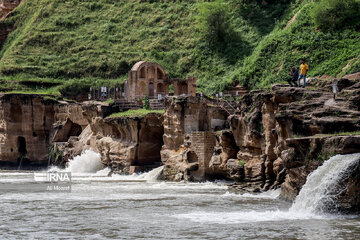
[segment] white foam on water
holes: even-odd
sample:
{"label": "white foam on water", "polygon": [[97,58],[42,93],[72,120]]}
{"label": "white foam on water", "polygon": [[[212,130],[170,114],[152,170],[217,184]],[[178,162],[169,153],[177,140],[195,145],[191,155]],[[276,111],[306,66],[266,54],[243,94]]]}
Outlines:
{"label": "white foam on water", "polygon": [[137,177],[137,179],[142,180],[140,179],[144,179],[146,181],[150,182],[157,181],[158,178],[162,171],[164,167],[165,166],[161,166],[159,167],[154,169],[148,172],[142,174]]}
{"label": "white foam on water", "polygon": [[311,219],[322,219],[324,217],[316,215],[307,213],[298,213],[296,214],[284,211],[276,210],[274,211],[247,211],[225,212],[193,212],[182,214],[175,215],[176,218],[189,220],[194,222],[203,223],[231,224],[247,223],[254,222],[280,221],[298,220]]}
{"label": "white foam on water", "polygon": [[281,191],[280,187],[279,189],[266,191],[267,192],[257,193],[249,193],[239,194],[227,192],[221,196],[225,197],[232,197],[243,198],[262,199],[277,199],[280,195]]}
{"label": "white foam on water", "polygon": [[172,190],[170,189],[181,190],[203,190],[222,189],[228,189],[228,186],[222,184],[210,182],[193,183],[177,182],[159,182],[159,183],[151,185],[151,188],[158,189],[167,189]]}
{"label": "white foam on water", "polygon": [[57,167],[52,167],[48,170],[49,172],[54,171],[60,172],[62,171],[74,173],[95,173],[104,168],[104,166],[101,161],[100,154],[95,152],[92,150],[86,150],[84,153],[75,157],[68,162],[68,166],[64,169],[61,169]]}
{"label": "white foam on water", "polygon": [[91,150],[86,150],[84,153],[79,156],[74,157],[74,159],[70,160],[66,169],[66,170],[71,172],[74,173],[95,173],[100,170],[104,168],[104,166],[101,162],[100,154],[95,152]]}
{"label": "white foam on water", "polygon": [[298,212],[317,213],[323,213],[324,204],[331,202],[334,196],[328,194],[334,189],[340,180],[346,177],[349,168],[352,164],[357,162],[360,158],[360,152],[355,154],[341,155],[332,156],[329,160],[325,161],[323,165],[319,167],[308,176],[306,182],[302,188],[299,194],[296,198],[294,203],[291,207],[289,211],[294,213]]}
{"label": "white foam on water", "polygon": [[[355,163],[360,160],[360,153],[355,154],[341,155],[333,156],[309,175],[305,184],[301,190],[294,203],[288,211],[274,210],[276,211],[246,211],[224,212],[192,212],[174,215],[177,218],[190,220],[194,222],[206,223],[229,224],[233,224],[255,222],[280,221],[318,219],[341,218],[341,215],[334,215],[326,214],[322,209],[323,205],[330,202],[334,196],[331,196],[330,193],[338,183],[339,181],[347,176],[349,172],[349,168]],[[258,194],[251,194],[247,193],[243,194],[226,193],[221,196],[225,197],[229,196],[233,197],[252,198],[261,198],[276,199],[281,192],[278,190]]]}
{"label": "white foam on water", "polygon": [[96,172],[93,176],[95,176],[108,177],[111,171],[112,170],[108,167],[105,168],[100,170]]}

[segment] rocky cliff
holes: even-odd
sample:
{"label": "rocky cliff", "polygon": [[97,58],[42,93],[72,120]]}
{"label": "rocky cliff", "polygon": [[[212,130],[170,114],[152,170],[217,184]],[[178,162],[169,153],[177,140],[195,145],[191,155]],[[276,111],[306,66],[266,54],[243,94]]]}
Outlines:
{"label": "rocky cliff", "polygon": [[138,166],[140,171],[145,169],[146,166],[152,167],[157,164],[160,165],[160,151],[163,144],[163,133],[162,118],[161,114],[152,113],[142,117],[100,118],[99,117],[92,120],[90,126],[92,133],[95,138],[95,148],[101,155],[101,159],[104,165],[109,166],[116,172],[131,173],[138,170]]}
{"label": "rocky cliff", "polygon": [[[65,101],[58,101],[46,96],[19,94],[1,94],[0,99],[0,163],[17,167],[22,161],[24,165],[47,165],[52,155],[50,149],[62,155],[60,159],[51,159],[52,163],[63,165],[68,160],[90,148],[100,153],[102,162],[116,172],[129,173],[140,171],[157,166],[161,161],[164,166],[161,178],[165,180],[178,181],[201,181],[215,179],[228,179],[235,180],[234,189],[250,191],[262,191],[281,187],[281,198],[294,200],[310,173],[332,155],[360,152],[360,79],[349,80],[344,78],[332,81],[312,80],[307,89],[276,85],[268,92],[255,91],[244,96],[236,102],[236,111],[231,115],[218,101],[204,97],[170,97],[165,100],[166,109],[164,114],[149,114],[143,117],[106,117],[114,110],[108,104],[96,102],[70,103]],[[343,191],[340,199],[343,209],[352,209],[360,203],[357,190],[360,183],[358,167],[344,181],[347,191]],[[331,89],[335,83],[338,89],[335,99]]]}
{"label": "rocky cliff", "polygon": [[[207,102],[203,99],[174,99],[168,100],[164,117],[164,145],[161,152],[162,161],[164,164],[163,179],[176,180],[230,179],[238,182],[233,187],[239,190],[261,191],[282,187],[281,197],[293,201],[306,180],[307,175],[332,155],[360,152],[359,132],[360,128],[360,114],[359,107],[360,85],[359,80],[337,79],[333,81],[312,80],[307,89],[291,87],[284,85],[274,85],[271,92],[264,92],[258,91],[244,96],[237,103],[237,112],[226,119],[227,114],[218,107],[217,101]],[[332,91],[333,83],[337,86],[338,92],[335,100]]]}
{"label": "rocky cliff", "polygon": [[[299,191],[306,180],[307,175],[329,157],[336,154],[346,154],[360,151],[359,133],[360,127],[359,96],[360,86],[359,81],[352,81],[345,79],[339,79],[332,82],[314,81],[309,89],[295,88],[278,85],[273,86],[271,93],[257,93],[245,96],[241,102],[240,111],[236,114],[230,117],[231,127],[235,142],[239,150],[235,159],[229,158],[225,165],[226,159],[217,160],[223,152],[229,152],[223,146],[222,140],[218,143],[220,150],[213,157],[212,164],[216,166],[222,166],[222,172],[235,172],[233,165],[237,160],[240,166],[235,166],[237,170],[233,177],[228,173],[227,177],[241,179],[247,182],[257,182],[255,189],[264,190],[281,186],[281,196],[286,199],[294,200]],[[331,92],[332,84],[337,84],[339,91],[336,100]],[[358,136],[345,136],[353,134]],[[232,145],[228,143],[224,146]]]}
{"label": "rocky cliff", "polygon": [[[19,166],[21,161],[22,167],[31,166],[44,166],[48,164],[49,160],[49,152],[52,145],[56,144],[60,145],[71,140],[71,139],[76,138],[86,129],[88,122],[84,114],[84,110],[90,104],[82,103],[71,103],[64,101],[58,101],[48,96],[44,96],[33,94],[1,94],[0,99],[0,165]],[[92,115],[104,117],[105,109],[98,111],[90,111]]]}
{"label": "rocky cliff", "polygon": [[18,166],[22,158],[26,158],[24,164],[29,163],[39,164],[47,162],[47,158],[49,146],[49,140],[50,134],[55,118],[55,114],[54,109],[55,101],[49,99],[47,100],[37,95],[28,95],[6,94],[0,96],[0,117],[1,121],[0,128],[0,162]]}

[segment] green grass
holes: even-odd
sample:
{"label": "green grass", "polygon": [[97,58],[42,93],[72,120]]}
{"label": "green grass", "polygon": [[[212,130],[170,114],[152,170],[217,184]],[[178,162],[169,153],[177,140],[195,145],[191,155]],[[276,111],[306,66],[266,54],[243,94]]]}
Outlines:
{"label": "green grass", "polygon": [[114,99],[110,98],[106,100],[105,103],[112,104],[114,103]]}
{"label": "green grass", "polygon": [[303,138],[314,137],[319,138],[323,137],[340,136],[355,136],[360,135],[360,131],[355,131],[353,132],[340,132],[329,134],[318,134],[311,136],[294,135],[293,138]]}
{"label": "green grass", "polygon": [[[305,57],[310,67],[309,76],[326,74],[335,75],[360,71],[360,32],[352,30],[323,33],[316,29],[310,17],[313,6],[312,0],[287,0],[271,1],[266,5],[261,4],[261,0],[252,1],[242,0],[217,0],[226,6],[228,26],[231,39],[219,40],[212,44],[204,38],[199,29],[199,15],[207,2],[202,0],[176,1],[155,1],[145,0],[123,1],[100,0],[96,1],[72,0],[32,0],[23,2],[5,21],[0,22],[0,26],[12,26],[16,29],[10,34],[0,50],[0,92],[22,90],[28,92],[50,92],[57,95],[74,96],[90,87],[101,86],[119,86],[127,77],[127,72],[135,62],[142,60],[155,61],[163,65],[171,78],[194,76],[198,77],[198,91],[212,93],[220,91],[232,84],[239,82],[252,88],[261,88],[268,89],[271,83],[284,81],[291,65],[299,65],[299,59]],[[299,11],[295,22],[286,28],[287,22]],[[342,70],[349,62],[349,68]]]}
{"label": "green grass", "polygon": [[164,110],[151,110],[143,109],[140,109],[136,110],[130,110],[123,112],[114,113],[107,117],[110,118],[127,117],[141,117],[145,116],[150,113],[156,113],[163,114],[164,112]]}
{"label": "green grass", "polygon": [[353,132],[341,132],[330,134],[321,134],[313,135],[316,137],[320,137],[335,136],[351,136],[360,135],[360,131],[355,131]]}
{"label": "green grass", "polygon": [[247,163],[246,162],[242,160],[237,163],[241,166],[243,166]]}
{"label": "green grass", "polygon": [[[238,64],[238,69],[231,75],[231,80],[240,82],[253,88],[264,88],[275,82],[284,82],[291,66],[299,66],[301,58],[305,58],[309,66],[308,76],[319,76],[326,74],[333,76],[339,75],[342,76],[349,73],[360,71],[360,32],[350,29],[342,31],[322,32],[316,29],[310,16],[316,3],[312,1],[304,0],[299,6],[293,5],[289,9],[289,14],[281,21],[276,26],[274,30],[261,41],[251,54]],[[296,13],[298,13],[295,21],[286,28],[288,22]],[[344,67],[349,64],[347,68]]]}

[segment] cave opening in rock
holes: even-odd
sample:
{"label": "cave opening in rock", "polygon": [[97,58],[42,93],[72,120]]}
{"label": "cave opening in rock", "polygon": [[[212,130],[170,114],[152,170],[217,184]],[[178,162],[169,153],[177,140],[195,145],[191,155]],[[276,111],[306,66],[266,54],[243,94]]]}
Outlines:
{"label": "cave opening in rock", "polygon": [[24,137],[20,136],[18,138],[18,151],[20,155],[21,156],[25,156],[27,153],[26,145],[26,141]]}
{"label": "cave opening in rock", "polygon": [[67,121],[64,125],[60,126],[54,137],[54,142],[67,142],[71,136],[78,136],[80,135],[82,131],[82,127],[81,126],[77,124],[72,122],[71,120],[67,120]]}
{"label": "cave opening in rock", "polygon": [[70,137],[71,136],[79,136],[81,134],[82,130],[81,126],[75,123],[74,122],[71,126],[68,136]]}

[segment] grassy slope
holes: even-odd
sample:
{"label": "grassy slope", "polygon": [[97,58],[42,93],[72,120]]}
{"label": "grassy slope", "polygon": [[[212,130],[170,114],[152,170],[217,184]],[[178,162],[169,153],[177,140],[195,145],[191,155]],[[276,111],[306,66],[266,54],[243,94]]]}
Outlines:
{"label": "grassy slope", "polygon": [[[57,93],[63,85],[72,86],[114,85],[123,81],[132,64],[139,60],[156,61],[163,65],[171,77],[184,77],[192,75],[199,76],[198,85],[200,89],[209,93],[222,89],[229,83],[239,81],[250,86],[263,87],[285,78],[289,67],[303,57],[309,58],[310,75],[327,73],[333,75],[338,74],[350,59],[354,59],[352,65],[346,72],[359,71],[359,60],[354,58],[359,55],[359,33],[347,32],[338,35],[315,32],[308,16],[312,4],[307,4],[311,0],[294,0],[292,4],[278,3],[265,6],[253,2],[243,6],[240,0],[223,1],[230,6],[231,25],[237,36],[237,42],[228,46],[211,49],[198,37],[195,18],[199,5],[204,3],[200,0],[180,1],[124,1],[102,0],[95,1],[73,0],[32,0],[25,2],[16,9],[12,17],[8,18],[5,23],[16,26],[16,30],[10,34],[0,52],[0,70],[3,90],[28,88],[32,90]],[[303,7],[297,19],[288,29],[283,29],[289,19]]]}
{"label": "grassy slope", "polygon": [[[272,32],[261,41],[250,56],[246,58],[236,71],[233,74],[231,78],[255,87],[268,87],[270,84],[287,78],[287,74],[292,65],[299,66],[301,58],[305,58],[310,68],[308,76],[319,76],[326,74],[333,76],[342,76],[349,73],[360,71],[360,33],[352,30],[347,30],[340,32],[324,33],[316,30],[310,17],[311,11],[315,5],[313,1],[304,1],[302,5],[293,9],[291,13],[280,22]],[[288,25],[289,21],[297,13],[296,21]]]}

